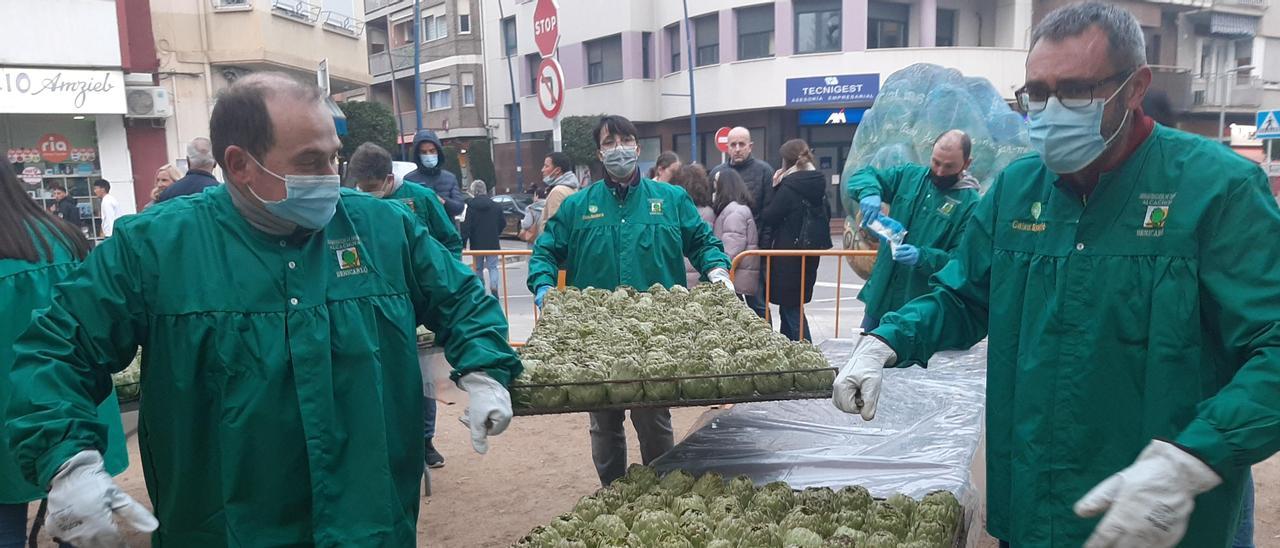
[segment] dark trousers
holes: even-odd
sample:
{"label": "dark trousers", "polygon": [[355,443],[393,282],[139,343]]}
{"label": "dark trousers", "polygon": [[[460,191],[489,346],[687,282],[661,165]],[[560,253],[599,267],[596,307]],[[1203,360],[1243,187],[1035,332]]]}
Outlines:
{"label": "dark trousers", "polygon": [[780,332],[791,340],[795,341],[806,340],[812,340],[810,334],[809,323],[807,319],[804,322],[803,335],[801,338],[800,327],[800,322],[802,315],[799,306],[785,306],[779,305],[780,327]]}
{"label": "dark trousers", "polygon": [[[615,480],[624,476],[627,468],[627,448],[624,421],[624,411],[620,410],[590,412],[590,429],[592,456],[601,484],[606,487]],[[642,463],[647,465],[673,447],[674,443],[670,413],[667,408],[639,408],[630,410],[630,418],[639,440]]]}
{"label": "dark trousers", "polygon": [[[23,502],[18,504],[0,504],[0,548],[23,548],[27,546],[28,534],[27,526],[28,520],[28,504]],[[57,545],[62,548],[73,548],[68,544],[61,543]]]}

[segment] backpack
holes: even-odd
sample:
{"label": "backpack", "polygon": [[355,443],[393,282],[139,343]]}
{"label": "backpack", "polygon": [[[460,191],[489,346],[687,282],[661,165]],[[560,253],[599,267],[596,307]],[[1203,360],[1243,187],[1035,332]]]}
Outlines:
{"label": "backpack", "polygon": [[830,232],[830,210],[827,195],[823,192],[821,204],[813,204],[803,197],[800,198],[803,205],[800,229],[795,240],[792,244],[792,249],[804,249],[823,250],[833,248],[833,243]]}

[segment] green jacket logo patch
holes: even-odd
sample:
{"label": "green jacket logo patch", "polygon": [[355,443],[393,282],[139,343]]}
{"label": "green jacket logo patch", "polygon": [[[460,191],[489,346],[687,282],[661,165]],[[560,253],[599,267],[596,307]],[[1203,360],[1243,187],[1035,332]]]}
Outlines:
{"label": "green jacket logo patch", "polygon": [[1169,206],[1148,206],[1145,216],[1143,227],[1150,229],[1163,229],[1168,219]]}
{"label": "green jacket logo patch", "polygon": [[335,251],[337,256],[340,270],[347,270],[359,268],[362,265],[358,248],[354,247],[349,247]]}
{"label": "green jacket logo patch", "polygon": [[1031,215],[1034,220],[1038,221],[1040,216],[1042,212],[1042,202],[1034,202],[1031,206]]}
{"label": "green jacket logo patch", "polygon": [[663,215],[663,199],[650,199],[650,211],[651,215]]}
{"label": "green jacket logo patch", "polygon": [[944,216],[950,216],[954,211],[959,202],[959,201],[947,197],[946,202],[937,210]]}

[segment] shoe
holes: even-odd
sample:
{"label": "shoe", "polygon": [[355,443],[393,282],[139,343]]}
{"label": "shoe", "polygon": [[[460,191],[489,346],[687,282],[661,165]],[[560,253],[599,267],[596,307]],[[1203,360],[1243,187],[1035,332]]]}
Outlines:
{"label": "shoe", "polygon": [[425,456],[425,461],[428,468],[435,469],[442,468],[445,464],[445,458],[435,449],[431,440],[427,439],[425,443],[425,447],[426,451]]}

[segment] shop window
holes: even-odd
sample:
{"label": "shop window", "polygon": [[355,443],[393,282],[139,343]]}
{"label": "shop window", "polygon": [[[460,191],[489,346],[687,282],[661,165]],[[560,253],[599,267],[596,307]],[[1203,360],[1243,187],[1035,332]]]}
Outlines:
{"label": "shop window", "polygon": [[795,51],[800,54],[809,53],[841,51],[841,0],[796,0],[794,4],[795,22]]}
{"label": "shop window", "polygon": [[649,32],[643,32],[641,39],[642,76],[646,80],[652,78],[652,63],[651,59],[652,53],[652,42],[653,34]]}
{"label": "shop window", "polygon": [[868,2],[868,49],[894,48],[907,47],[908,43],[908,36],[910,9],[909,5],[884,2]]}
{"label": "shop window", "polygon": [[719,21],[718,12],[693,19],[695,36],[696,58],[696,67],[719,64]]}
{"label": "shop window", "polygon": [[738,40],[738,59],[743,60],[774,57],[774,4],[765,5],[736,9]]}

